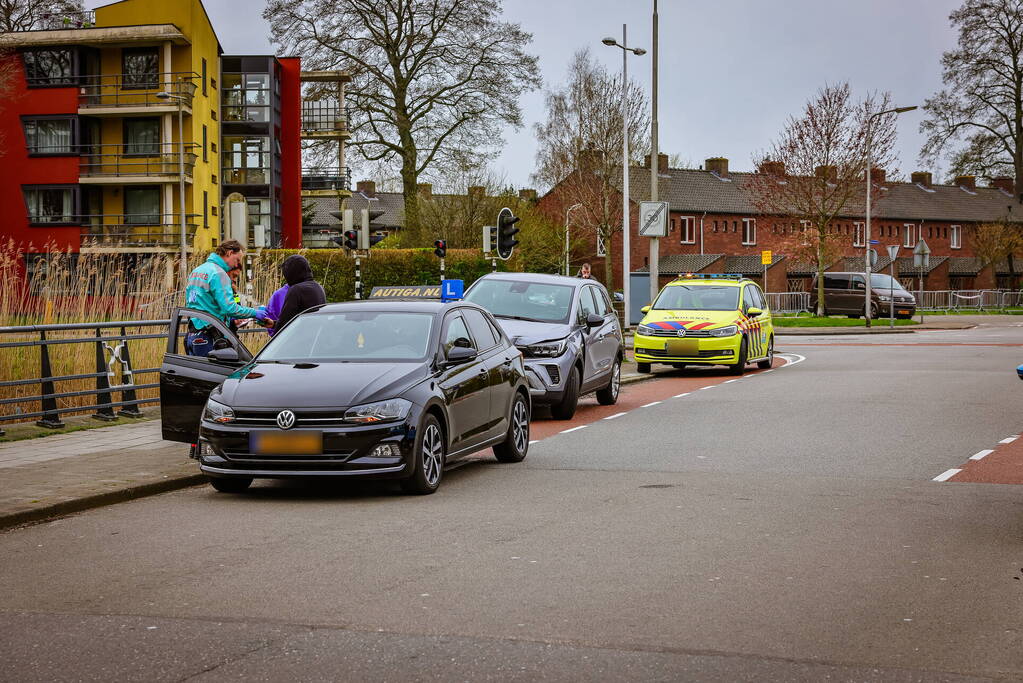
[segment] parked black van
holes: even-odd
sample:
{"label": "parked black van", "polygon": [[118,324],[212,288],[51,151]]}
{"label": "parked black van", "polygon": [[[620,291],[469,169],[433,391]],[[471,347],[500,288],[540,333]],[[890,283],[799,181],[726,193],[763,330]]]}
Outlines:
{"label": "parked black van", "polygon": [[[864,301],[866,285],[866,272],[825,272],[824,277],[824,311],[826,315],[845,314],[852,318],[864,316]],[[912,317],[916,309],[915,297],[910,293],[896,280],[884,273],[871,273],[871,318],[889,318],[893,306],[895,317],[908,319]],[[811,310],[816,311],[818,293],[817,278],[814,277],[811,287]]]}

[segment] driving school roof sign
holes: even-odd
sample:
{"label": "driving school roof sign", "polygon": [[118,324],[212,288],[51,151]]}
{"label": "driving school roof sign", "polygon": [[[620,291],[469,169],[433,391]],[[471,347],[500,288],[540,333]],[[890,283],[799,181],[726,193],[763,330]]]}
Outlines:
{"label": "driving school roof sign", "polygon": [[418,298],[441,299],[441,285],[421,285],[419,286],[376,286],[372,288],[369,299],[390,298]]}

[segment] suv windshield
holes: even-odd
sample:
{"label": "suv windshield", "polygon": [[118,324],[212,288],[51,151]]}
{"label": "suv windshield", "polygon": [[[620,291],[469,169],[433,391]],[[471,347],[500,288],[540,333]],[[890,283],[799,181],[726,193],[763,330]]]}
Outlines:
{"label": "suv windshield", "polygon": [[480,279],[465,296],[465,300],[481,306],[497,317],[510,318],[552,323],[568,323],[575,287],[566,285],[498,279]]}
{"label": "suv windshield", "polygon": [[658,297],[653,306],[654,310],[737,310],[738,302],[739,288],[730,286],[688,285],[667,286]]}
{"label": "suv windshield", "polygon": [[341,313],[318,313],[303,315],[297,318],[271,340],[257,358],[257,362],[340,362],[415,361],[425,359],[429,348],[434,315],[427,313],[360,311]]}
{"label": "suv windshield", "polygon": [[880,273],[871,273],[871,285],[872,289],[884,289],[905,290],[905,288],[896,280],[889,275]]}

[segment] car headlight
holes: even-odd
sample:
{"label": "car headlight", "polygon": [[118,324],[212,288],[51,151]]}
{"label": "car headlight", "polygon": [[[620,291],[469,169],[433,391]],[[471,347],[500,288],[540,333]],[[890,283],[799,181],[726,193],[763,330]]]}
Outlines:
{"label": "car headlight", "polygon": [[886,295],[878,295],[878,297],[879,301],[886,302],[892,301],[892,298]]}
{"label": "car headlight", "polygon": [[637,328],[636,333],[641,335],[650,336],[654,336],[656,333],[656,328],[644,324],[640,324]]}
{"label": "car headlight", "polygon": [[549,342],[520,346],[516,347],[527,357],[550,358],[561,356],[564,353],[567,347],[568,338]]}
{"label": "car headlight", "polygon": [[735,325],[731,325],[725,327],[714,329],[708,331],[709,336],[714,337],[727,337],[732,336],[738,333],[738,327]]}
{"label": "car headlight", "polygon": [[353,407],[345,411],[344,421],[361,424],[399,420],[405,418],[408,414],[412,405],[410,401],[399,398],[385,400]]}
{"label": "car headlight", "polygon": [[235,415],[232,408],[213,400],[209,399],[206,404],[204,411],[203,419],[220,424],[226,424],[234,421]]}

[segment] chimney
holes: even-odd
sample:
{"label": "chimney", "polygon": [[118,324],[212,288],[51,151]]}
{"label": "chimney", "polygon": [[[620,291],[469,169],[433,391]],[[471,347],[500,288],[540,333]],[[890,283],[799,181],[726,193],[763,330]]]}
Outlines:
{"label": "chimney", "polygon": [[709,158],[705,160],[705,167],[707,171],[712,172],[723,178],[728,178],[728,158],[717,157],[715,158]]}
{"label": "chimney", "polygon": [[[658,153],[658,174],[666,174],[668,171],[668,155],[663,153]],[[644,168],[651,168],[651,155],[647,154],[645,157]]]}
{"label": "chimney", "polygon": [[521,200],[535,203],[537,200],[537,191],[534,189],[520,189],[518,195]]}
{"label": "chimney", "polygon": [[367,180],[357,181],[357,191],[368,197],[375,197],[375,181]]}
{"label": "chimney", "polygon": [[[878,186],[883,186],[886,181],[886,173],[885,169],[875,167],[871,169],[871,183]],[[837,169],[834,167],[829,167],[833,169],[832,178],[837,178]]]}
{"label": "chimney", "polygon": [[417,183],[417,190],[419,197],[428,200],[432,199],[432,183]]}
{"label": "chimney", "polygon": [[470,198],[477,199],[482,199],[485,195],[485,188],[482,186],[468,186],[467,193]]}
{"label": "chimney", "polygon": [[994,188],[1000,189],[1010,195],[1015,195],[1014,178],[1007,176],[1001,176],[992,179],[990,185]]}
{"label": "chimney", "polygon": [[832,184],[837,181],[837,167],[833,165],[822,165],[815,168],[815,176],[819,178],[823,178]]}
{"label": "chimney", "polygon": [[769,159],[762,161],[758,170],[761,174],[770,175],[781,177],[785,177],[785,166],[784,162],[770,160]]}
{"label": "chimney", "polygon": [[918,171],[911,174],[911,182],[920,185],[925,188],[931,188],[932,184],[932,174],[929,172]]}
{"label": "chimney", "polygon": [[956,177],[953,184],[971,192],[975,192],[976,188],[976,178],[972,175],[961,175]]}
{"label": "chimney", "polygon": [[578,166],[580,171],[591,173],[598,171],[603,164],[604,156],[602,150],[590,149],[585,149],[580,151],[579,156],[579,161]]}

